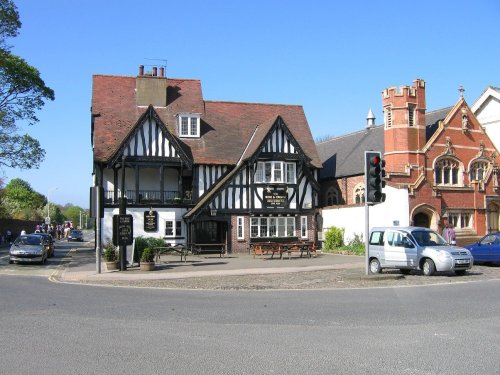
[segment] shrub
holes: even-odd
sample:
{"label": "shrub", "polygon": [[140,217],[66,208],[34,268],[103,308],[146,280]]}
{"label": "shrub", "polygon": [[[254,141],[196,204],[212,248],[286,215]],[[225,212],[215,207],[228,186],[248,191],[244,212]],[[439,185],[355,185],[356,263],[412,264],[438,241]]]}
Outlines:
{"label": "shrub", "polygon": [[154,262],[155,256],[155,251],[151,248],[147,247],[143,249],[141,256],[141,261],[144,262]]}
{"label": "shrub", "polygon": [[326,231],[325,236],[325,249],[328,250],[332,250],[336,248],[342,247],[343,245],[344,228],[331,227]]}
{"label": "shrub", "polygon": [[106,262],[113,262],[117,261],[118,257],[117,250],[116,246],[110,241],[108,240],[104,245],[103,257]]}
{"label": "shrub", "polygon": [[142,255],[146,248],[150,248],[154,253],[154,249],[158,247],[162,247],[166,246],[166,242],[163,239],[154,237],[144,237],[140,236],[135,238],[135,242],[134,261],[142,261],[143,256]]}
{"label": "shrub", "polygon": [[359,234],[354,232],[353,237],[349,242],[348,246],[351,247],[363,247],[365,246],[362,233]]}

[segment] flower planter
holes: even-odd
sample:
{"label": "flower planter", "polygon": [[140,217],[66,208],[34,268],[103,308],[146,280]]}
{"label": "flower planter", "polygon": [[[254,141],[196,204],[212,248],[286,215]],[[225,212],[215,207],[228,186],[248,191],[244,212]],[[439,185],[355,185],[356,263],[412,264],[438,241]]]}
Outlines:
{"label": "flower planter", "polygon": [[113,270],[117,270],[118,268],[118,263],[115,261],[110,261],[112,262],[107,261],[105,262],[107,270],[109,271]]}
{"label": "flower planter", "polygon": [[140,264],[140,270],[143,271],[150,271],[154,270],[155,266],[155,262],[147,262],[141,261]]}

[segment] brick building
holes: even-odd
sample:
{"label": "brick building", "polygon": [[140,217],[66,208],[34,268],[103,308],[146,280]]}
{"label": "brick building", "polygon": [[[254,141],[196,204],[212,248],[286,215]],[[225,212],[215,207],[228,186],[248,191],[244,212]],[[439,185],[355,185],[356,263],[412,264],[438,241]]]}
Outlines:
{"label": "brick building", "polygon": [[407,193],[408,223],[440,230],[445,222],[451,222],[456,228],[459,236],[468,238],[478,236],[498,229],[500,200],[499,185],[498,153],[493,143],[461,95],[454,106],[430,112],[426,112],[425,85],[424,80],[415,80],[412,86],[394,87],[383,90],[382,97],[384,116],[384,125],[375,126],[373,116],[369,113],[365,130],[317,144],[318,150],[324,167],[320,174],[320,182],[322,186],[321,201],[326,209],[340,205],[361,205],[364,201],[364,150],[379,150],[383,152],[386,163],[387,201],[378,207],[382,212],[391,203],[390,192],[403,190]]}

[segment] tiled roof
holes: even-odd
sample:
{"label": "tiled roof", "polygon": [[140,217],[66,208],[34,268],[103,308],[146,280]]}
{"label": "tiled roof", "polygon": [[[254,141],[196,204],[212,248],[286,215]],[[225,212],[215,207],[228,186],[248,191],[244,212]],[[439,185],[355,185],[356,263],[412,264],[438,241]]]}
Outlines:
{"label": "tiled roof", "polygon": [[[322,167],[302,106],[295,105],[285,105],[212,101],[204,101],[202,97],[201,84],[200,80],[173,79],[156,77],[150,79],[163,79],[167,88],[167,107],[153,107],[172,134],[176,135],[176,115],[182,112],[201,113],[200,138],[179,138],[180,142],[196,164],[220,164],[235,165],[246,150],[246,155],[256,145],[257,135],[264,137],[278,116],[282,117],[287,126],[315,167]],[[127,135],[133,130],[138,120],[147,108],[136,106],[136,77],[95,75],[93,81],[92,114],[98,116],[94,118],[94,160],[104,162],[109,161],[119,149]],[[252,143],[248,144],[254,135]]]}
{"label": "tiled roof", "polygon": [[343,136],[337,137],[317,144],[318,153],[323,163],[323,168],[320,172],[320,179],[345,177],[362,174],[364,170],[364,152],[370,150],[384,152],[384,144],[383,135],[384,129],[383,124]]}
{"label": "tiled roof", "polygon": [[[338,137],[316,144],[319,156],[323,164],[323,168],[320,172],[320,179],[331,178],[339,178],[364,174],[364,152],[371,150],[384,152],[384,125],[377,126],[363,129],[363,130]],[[431,111],[426,113],[426,139],[428,140],[436,130],[439,122],[444,119],[453,107],[448,107],[439,110]]]}

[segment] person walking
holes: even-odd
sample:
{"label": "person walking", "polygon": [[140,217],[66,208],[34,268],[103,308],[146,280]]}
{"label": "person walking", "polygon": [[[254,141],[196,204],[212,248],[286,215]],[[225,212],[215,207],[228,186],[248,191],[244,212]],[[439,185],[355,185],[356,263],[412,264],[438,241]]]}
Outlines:
{"label": "person walking", "polygon": [[456,245],[456,233],[454,229],[453,224],[447,223],[445,226],[445,227],[442,234],[447,243],[451,245]]}

